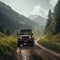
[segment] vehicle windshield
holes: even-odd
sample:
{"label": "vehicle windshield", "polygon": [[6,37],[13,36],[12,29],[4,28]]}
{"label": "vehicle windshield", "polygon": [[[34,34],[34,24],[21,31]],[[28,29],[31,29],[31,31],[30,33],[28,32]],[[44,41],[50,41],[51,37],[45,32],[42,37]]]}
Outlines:
{"label": "vehicle windshield", "polygon": [[32,34],[32,33],[31,29],[27,29],[29,30],[26,29],[25,30],[21,30],[20,33],[22,35],[28,35]]}

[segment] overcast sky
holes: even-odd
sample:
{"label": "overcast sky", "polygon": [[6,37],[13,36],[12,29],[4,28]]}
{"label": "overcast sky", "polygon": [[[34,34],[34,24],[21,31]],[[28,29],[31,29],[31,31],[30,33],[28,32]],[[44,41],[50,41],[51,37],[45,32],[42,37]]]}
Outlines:
{"label": "overcast sky", "polygon": [[53,9],[57,2],[57,0],[0,0],[1,1],[12,7],[12,9],[13,9],[19,13],[25,16],[34,15],[39,15],[45,17],[47,17],[48,11],[49,9]]}

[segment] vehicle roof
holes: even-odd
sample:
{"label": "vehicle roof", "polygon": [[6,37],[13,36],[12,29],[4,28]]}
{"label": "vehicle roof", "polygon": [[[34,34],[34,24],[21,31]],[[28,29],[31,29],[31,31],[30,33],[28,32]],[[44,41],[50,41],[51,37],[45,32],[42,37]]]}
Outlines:
{"label": "vehicle roof", "polygon": [[19,31],[33,31],[30,29],[22,29]]}

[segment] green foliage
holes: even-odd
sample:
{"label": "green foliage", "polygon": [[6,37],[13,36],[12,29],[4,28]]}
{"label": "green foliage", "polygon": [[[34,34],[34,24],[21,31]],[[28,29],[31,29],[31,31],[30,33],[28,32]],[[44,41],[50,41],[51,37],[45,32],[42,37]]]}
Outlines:
{"label": "green foliage", "polygon": [[0,38],[4,37],[8,37],[6,35],[0,32]]}
{"label": "green foliage", "polygon": [[60,45],[55,44],[55,43],[48,40],[42,39],[38,42],[38,43],[46,47],[47,48],[51,49],[55,51],[60,52]]}
{"label": "green foliage", "polygon": [[47,22],[47,26],[48,28],[51,23],[52,21],[52,14],[50,9],[49,12]]}
{"label": "green foliage", "polygon": [[6,29],[3,29],[3,33],[7,35],[11,35],[11,33],[9,29],[8,28],[4,28]]}
{"label": "green foliage", "polygon": [[11,36],[11,33],[9,29],[10,28],[2,27],[0,28],[0,32],[1,32],[9,36],[10,34]]}
{"label": "green foliage", "polygon": [[52,21],[52,14],[50,9],[49,12],[48,17],[46,25],[45,33],[47,33],[47,31]]}
{"label": "green foliage", "polygon": [[[53,35],[51,38],[51,42],[54,41],[52,42],[60,43],[60,32],[59,34]],[[50,39],[50,38],[49,37],[49,39]]]}
{"label": "green foliage", "polygon": [[56,21],[56,31],[55,32],[56,34],[60,32],[60,0],[58,0],[58,2],[55,7],[54,18]]}
{"label": "green foliage", "polygon": [[60,0],[58,0],[57,4],[56,5],[54,10],[52,22],[48,28],[47,31],[48,34],[50,34],[54,35],[60,33]]}
{"label": "green foliage", "polygon": [[15,60],[14,53],[15,55],[15,51],[17,47],[17,39],[14,37],[9,37],[5,36],[7,37],[1,37],[0,35],[0,59],[3,60]]}
{"label": "green foliage", "polygon": [[54,35],[56,30],[56,21],[53,20],[49,27],[48,26],[47,35]]}

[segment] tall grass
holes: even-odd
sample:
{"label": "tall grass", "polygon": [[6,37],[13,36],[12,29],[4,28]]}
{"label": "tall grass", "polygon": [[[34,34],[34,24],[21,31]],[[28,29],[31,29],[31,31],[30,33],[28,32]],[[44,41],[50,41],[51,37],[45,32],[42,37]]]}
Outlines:
{"label": "tall grass", "polygon": [[[17,45],[17,39],[14,37],[8,37],[3,34],[1,35],[0,33],[0,59],[3,60],[15,60],[14,53],[16,49]],[[3,36],[2,37],[2,35],[3,35]]]}
{"label": "tall grass", "polygon": [[38,43],[42,45],[47,48],[48,48],[57,52],[60,52],[60,45],[58,45],[51,41],[41,39]]}

